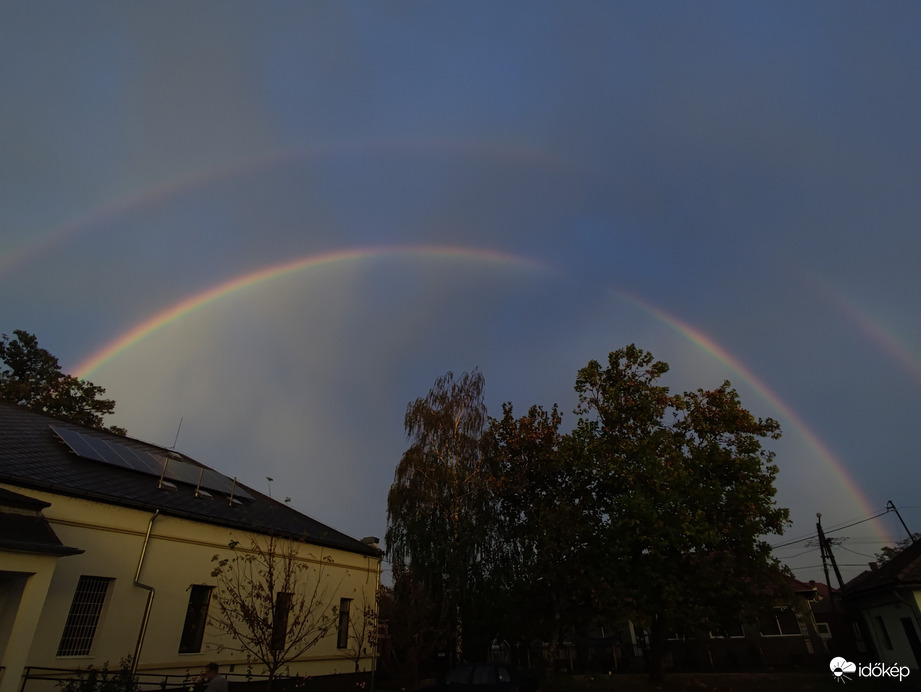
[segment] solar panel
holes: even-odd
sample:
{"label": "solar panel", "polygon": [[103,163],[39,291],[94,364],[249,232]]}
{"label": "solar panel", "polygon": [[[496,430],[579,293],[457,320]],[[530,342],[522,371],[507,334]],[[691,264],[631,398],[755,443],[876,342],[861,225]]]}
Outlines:
{"label": "solar panel", "polygon": [[[252,500],[251,495],[237,485],[235,490],[233,480],[213,470],[167,455],[157,456],[140,449],[80,433],[69,429],[50,426],[54,433],[58,435],[74,453],[83,458],[104,463],[153,476],[160,477],[195,487],[204,488],[225,494]],[[166,462],[166,471],[162,470]]]}
{"label": "solar panel", "polygon": [[197,486],[202,472],[202,468],[176,459],[169,459],[166,468],[165,477],[169,479],[190,485]]}
{"label": "solar panel", "polygon": [[92,460],[105,462],[106,458],[96,451],[90,441],[91,439],[70,430],[58,428],[54,426],[50,426],[55,433],[79,456]]}

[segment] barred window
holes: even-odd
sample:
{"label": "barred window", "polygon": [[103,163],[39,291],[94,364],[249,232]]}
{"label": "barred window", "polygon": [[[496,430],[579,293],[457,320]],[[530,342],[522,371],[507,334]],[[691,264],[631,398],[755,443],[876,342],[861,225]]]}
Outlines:
{"label": "barred window", "polygon": [[337,648],[347,648],[349,639],[349,620],[351,599],[341,598],[338,616],[338,625]]}
{"label": "barred window", "polygon": [[57,652],[57,656],[77,656],[86,655],[90,653],[108,588],[112,579],[108,578],[82,575],[79,580]]}
{"label": "barred window", "polygon": [[213,587],[205,585],[190,585],[190,593],[189,602],[180,641],[179,653],[199,653],[201,650],[211,597]]}

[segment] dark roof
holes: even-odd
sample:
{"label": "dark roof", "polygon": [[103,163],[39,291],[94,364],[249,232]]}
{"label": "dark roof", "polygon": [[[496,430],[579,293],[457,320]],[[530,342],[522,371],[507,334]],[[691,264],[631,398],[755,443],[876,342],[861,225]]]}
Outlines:
{"label": "dark roof", "polygon": [[891,559],[881,564],[878,568],[864,571],[845,585],[844,590],[844,597],[848,598],[856,594],[879,589],[889,589],[901,586],[916,586],[921,587],[921,542],[915,542],[907,547]]}
{"label": "dark roof", "polygon": [[49,505],[49,503],[4,489],[0,488],[0,550],[64,556],[82,553],[80,549],[64,546],[40,511]]}
{"label": "dark roof", "polygon": [[[343,534],[240,483],[251,498],[230,502],[227,496],[212,491],[212,497],[195,496],[195,487],[176,482],[173,489],[160,489],[158,477],[80,457],[73,452],[51,428],[67,429],[147,452],[155,456],[177,455],[173,451],[130,438],[64,421],[5,402],[0,402],[0,483],[36,489],[149,511],[158,510],[163,514],[214,524],[291,538],[314,544],[375,557],[382,555],[378,548]],[[185,462],[209,468],[184,455],[179,455]]]}
{"label": "dark roof", "polygon": [[7,508],[26,509],[39,511],[51,505],[50,503],[1,488],[0,489],[0,512]]}

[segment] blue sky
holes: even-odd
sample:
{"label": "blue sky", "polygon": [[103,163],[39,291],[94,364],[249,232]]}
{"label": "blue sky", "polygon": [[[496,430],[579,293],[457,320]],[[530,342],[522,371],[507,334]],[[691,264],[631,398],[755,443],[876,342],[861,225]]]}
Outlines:
{"label": "blue sky", "polygon": [[[466,253],[380,254],[318,266],[237,291],[159,329],[89,374],[119,402],[114,421],[142,440],[171,445],[181,418],[180,450],[262,491],[292,498],[293,506],[355,536],[384,535],[386,493],[406,442],[401,422],[407,404],[447,371],[483,370],[490,411],[558,403],[571,424],[576,371],[591,359],[633,342],[673,365],[667,383],[676,390],[714,387],[729,378],[754,414],[778,418],[787,433],[774,447],[780,469],[778,502],[791,508],[795,523],[785,540],[813,533],[816,511],[827,527],[852,522],[894,500],[911,528],[921,529],[921,504],[915,498],[921,429],[915,422],[921,373],[920,276],[921,85],[921,7],[911,3],[307,3],[87,3],[49,6],[17,1],[0,8],[0,292],[0,332],[28,329],[70,369],[168,307],[240,276],[297,259],[362,248],[465,247]],[[900,526],[892,515],[838,533],[844,574],[853,576]],[[803,543],[779,552],[803,577],[818,576],[818,549]]]}

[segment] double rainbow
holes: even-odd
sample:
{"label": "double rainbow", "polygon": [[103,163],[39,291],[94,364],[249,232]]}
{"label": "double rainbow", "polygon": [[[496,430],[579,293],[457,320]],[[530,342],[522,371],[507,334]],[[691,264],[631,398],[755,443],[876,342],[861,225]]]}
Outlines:
{"label": "double rainbow", "polygon": [[[225,297],[262,285],[279,278],[318,267],[388,257],[398,257],[429,260],[438,259],[476,261],[534,270],[551,271],[551,267],[531,259],[498,251],[458,246],[420,246],[356,248],[306,256],[240,275],[185,298],[138,324],[106,344],[76,366],[75,373],[79,378],[86,378],[123,353],[159,330]],[[665,324],[736,373],[791,424],[823,463],[841,482],[865,516],[875,515],[877,511],[852,478],[843,464],[797,413],[754,373],[707,335],[646,301],[619,290],[620,297]],[[875,521],[873,527],[881,540],[888,540],[888,533]]]}

